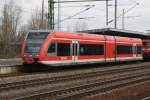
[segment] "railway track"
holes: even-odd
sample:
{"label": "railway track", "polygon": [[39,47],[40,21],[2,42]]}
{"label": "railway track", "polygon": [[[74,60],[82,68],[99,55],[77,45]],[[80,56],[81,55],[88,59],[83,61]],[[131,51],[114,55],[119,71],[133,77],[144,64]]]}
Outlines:
{"label": "railway track", "polygon": [[[55,70],[56,69],[52,70],[47,70],[49,71],[45,70],[39,70],[41,69],[37,70],[32,70],[29,68],[27,69],[29,70],[24,70],[23,65],[19,65],[13,66],[15,65],[11,66],[13,65],[8,65],[4,67],[18,67],[19,68],[19,72],[13,73],[4,74],[0,74],[0,78],[14,77],[23,76],[31,75],[36,74],[43,74],[43,72],[46,73],[58,73],[66,71],[67,70],[65,69],[66,70],[59,69],[59,68]],[[120,66],[124,66],[125,63],[119,63],[115,64],[117,63],[112,63],[112,65],[107,64],[101,65],[102,66],[109,67],[113,67],[111,66],[115,67],[116,65],[116,67]],[[88,69],[86,68],[87,69],[83,68],[86,66],[81,66],[83,67],[77,67],[77,69],[70,69],[72,68],[68,69],[67,68],[68,71],[75,70],[87,70],[92,68],[89,67]],[[134,62],[135,63],[131,62],[128,62],[128,64],[134,65],[136,63],[136,64],[141,63],[146,63],[146,61],[142,61],[138,62]],[[97,69],[97,67],[95,67],[95,65],[92,65],[93,66],[94,66],[95,69]],[[33,67],[31,66],[25,66],[27,67]],[[36,65],[38,68],[39,66],[40,65]],[[99,67],[100,65],[96,65],[97,66]],[[47,66],[43,66],[44,67],[49,67]],[[41,64],[40,68],[42,66],[42,65]]]}
{"label": "railway track", "polygon": [[135,75],[123,77],[110,79],[111,80],[101,81],[103,80],[99,81],[96,81],[91,83],[85,84],[80,85],[72,87],[62,89],[48,92],[36,94],[30,96],[26,96],[18,98],[16,98],[16,100],[20,100],[24,99],[31,100],[34,98],[35,99],[49,99],[53,100],[51,99],[58,100],[65,100],[80,99],[80,98],[96,94],[102,92],[103,92],[114,89],[115,88],[121,87],[122,86],[129,85],[135,83],[144,81],[150,79],[150,73],[144,73],[146,74]]}
{"label": "railway track", "polygon": [[112,74],[118,73],[122,73],[128,71],[128,72],[131,71],[136,70],[149,69],[149,67],[144,65],[145,66],[140,66],[139,68],[139,66],[130,68],[128,67],[123,68],[109,69],[97,71],[90,72],[88,73],[82,73],[64,76],[58,76],[54,77],[46,78],[39,79],[39,78],[36,79],[23,81],[10,83],[4,84],[0,84],[0,92],[8,90],[17,89],[21,88],[30,87],[42,84],[44,85],[45,84],[55,84],[55,83],[73,80],[79,79],[90,78],[98,76],[102,76]]}
{"label": "railway track", "polygon": [[110,90],[114,88],[117,88],[122,86],[131,84],[139,82],[150,79],[150,69],[148,70],[140,71],[136,71],[131,73],[119,75],[109,76],[109,78],[105,79],[106,78],[100,79],[96,79],[92,81],[86,82],[80,82],[80,84],[73,85],[69,85],[61,88],[56,88],[55,90],[53,89],[49,89],[45,92],[33,94],[28,96],[23,96],[19,98],[15,98],[15,99],[20,100],[24,99],[31,100],[34,98],[35,99],[48,99],[63,100],[78,99],[84,97],[101,92],[104,92]]}
{"label": "railway track", "polygon": [[[82,66],[83,68],[71,69],[67,70],[66,69],[62,70],[51,70],[39,72],[40,71],[34,72],[32,72],[28,73],[30,72],[25,73],[19,72],[20,73],[6,74],[0,75],[0,78],[3,79],[7,79],[5,83],[4,81],[4,83],[0,81],[0,84],[5,84],[10,83],[17,82],[17,80],[22,81],[26,81],[26,79],[29,80],[33,80],[35,77],[37,80],[37,77],[44,78],[46,75],[46,77],[49,76],[55,76],[53,77],[68,75],[76,74],[85,73],[85,74],[87,73],[99,71],[102,70],[100,71],[105,71],[106,69],[106,71],[114,69],[115,71],[115,69],[128,68],[128,66],[124,64],[116,64],[118,65],[114,64],[116,65],[104,65],[105,67],[100,66],[96,67],[92,68],[94,67],[85,68],[87,69],[84,68],[85,66]],[[150,64],[146,62],[138,62],[134,63],[127,63],[131,65],[129,66],[132,67],[139,66],[139,64],[144,64],[143,66],[147,64]],[[14,80],[12,81],[9,80]]]}
{"label": "railway track", "polygon": [[[107,68],[99,70],[79,73],[67,75],[59,75],[56,77],[44,78],[37,78],[33,80],[29,80],[16,82],[5,84],[1,84],[0,87],[0,96],[4,97],[6,96],[15,99],[31,99],[35,98],[36,99],[43,98],[45,99],[51,97],[49,98],[60,99],[65,99],[69,98],[82,97],[87,96],[88,93],[89,94],[97,93],[93,91],[90,92],[89,90],[92,90],[98,87],[99,86],[107,85],[110,83],[116,84],[117,83],[122,82],[128,79],[132,79],[127,81],[123,85],[136,82],[142,81],[148,79],[149,79],[150,69],[148,66],[150,64],[143,64],[141,65],[137,64],[136,67],[132,67],[136,65],[133,65],[124,67],[112,68]],[[29,92],[32,87],[31,91],[33,91],[33,93],[31,96],[30,92],[29,94],[24,91],[21,91],[25,88],[29,88],[28,89]],[[34,86],[34,89],[40,86],[51,87],[49,88],[40,88],[40,89],[35,91],[32,90]],[[95,89],[99,92],[106,89]],[[121,85],[122,83],[121,84],[117,86],[112,86],[115,88]],[[40,91],[42,93],[37,93],[36,91]],[[14,91],[20,91],[20,93],[18,92],[15,93]],[[7,93],[10,94],[12,95],[7,95]],[[110,89],[111,89],[111,87],[107,87]],[[83,94],[83,93],[87,93],[87,94]],[[79,95],[80,93],[81,95],[81,96]],[[130,81],[133,80],[135,81]],[[92,87],[95,86],[97,87]],[[89,87],[90,89],[88,90]]]}

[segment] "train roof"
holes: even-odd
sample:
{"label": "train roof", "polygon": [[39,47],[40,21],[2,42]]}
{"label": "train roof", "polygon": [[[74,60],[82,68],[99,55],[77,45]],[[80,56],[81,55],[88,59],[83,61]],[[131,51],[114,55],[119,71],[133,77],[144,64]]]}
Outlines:
{"label": "train roof", "polygon": [[95,29],[89,30],[79,31],[82,32],[86,32],[92,34],[101,34],[105,35],[118,36],[128,37],[137,38],[146,39],[150,39],[150,36],[149,36],[142,32],[133,31],[127,30],[118,29],[110,28],[104,28],[102,29]]}
{"label": "train roof", "polygon": [[73,39],[88,40],[94,40],[98,41],[96,40],[106,41],[104,40],[111,41],[115,41],[116,38],[116,41],[121,42],[133,42],[138,43],[143,41],[140,39],[135,38],[125,37],[116,36],[115,38],[115,40],[113,36],[108,36],[107,34],[106,38],[104,35],[90,34],[84,33],[86,34],[82,33],[76,33],[62,32],[55,32],[51,34],[50,33],[49,37],[58,38],[64,38]]}
{"label": "train roof", "polygon": [[64,38],[73,39],[77,39],[90,40],[105,40],[104,36],[102,35],[89,34],[85,33],[86,34],[82,33],[77,33],[63,32],[55,32],[49,35],[50,36],[57,38]]}
{"label": "train roof", "polygon": [[39,30],[30,30],[27,32],[54,32],[54,30],[48,30],[43,29]]}

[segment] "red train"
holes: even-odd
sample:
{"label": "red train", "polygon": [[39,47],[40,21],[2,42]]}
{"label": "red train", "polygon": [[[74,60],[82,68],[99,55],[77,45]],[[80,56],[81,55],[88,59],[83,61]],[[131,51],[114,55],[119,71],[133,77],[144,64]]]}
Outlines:
{"label": "red train", "polygon": [[150,40],[143,40],[143,56],[144,60],[146,60],[150,59]]}
{"label": "red train", "polygon": [[111,36],[101,35],[82,33],[68,33],[62,32],[42,31],[30,31],[27,36],[24,42],[22,52],[22,58],[23,64],[28,64],[39,63],[48,65],[53,66],[67,65],[80,64],[96,63],[113,62],[125,61],[142,60],[143,56],[143,49],[142,51],[143,44],[141,39],[135,38],[124,37],[116,36]]}

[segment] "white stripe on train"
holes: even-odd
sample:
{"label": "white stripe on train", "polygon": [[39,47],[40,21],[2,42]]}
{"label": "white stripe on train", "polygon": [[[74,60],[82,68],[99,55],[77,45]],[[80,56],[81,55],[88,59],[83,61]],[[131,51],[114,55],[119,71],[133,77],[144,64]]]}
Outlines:
{"label": "white stripe on train", "polygon": [[[82,63],[80,64],[84,63],[88,63],[86,64],[91,63],[100,63],[105,62],[105,59],[84,59],[82,60],[76,60],[75,62],[72,60],[68,60],[64,61],[66,60],[60,61],[41,61],[38,63],[47,64],[45,65],[49,65],[60,64],[58,65],[62,64],[60,65],[69,64]],[[123,61],[136,60],[142,60],[142,57],[127,57],[125,58],[116,58],[116,61]],[[108,58],[107,57],[106,62],[115,62],[115,58]]]}

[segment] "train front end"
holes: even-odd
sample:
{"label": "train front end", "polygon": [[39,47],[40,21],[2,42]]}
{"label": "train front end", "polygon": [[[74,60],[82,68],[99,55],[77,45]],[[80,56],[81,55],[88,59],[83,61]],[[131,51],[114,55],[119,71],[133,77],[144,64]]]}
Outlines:
{"label": "train front end", "polygon": [[24,41],[22,48],[22,62],[24,65],[27,64],[37,64],[39,59],[40,49],[45,40],[48,35],[49,33],[50,35],[50,31],[42,31],[44,30],[40,31],[38,29],[38,31],[36,30],[34,31],[29,31]]}

